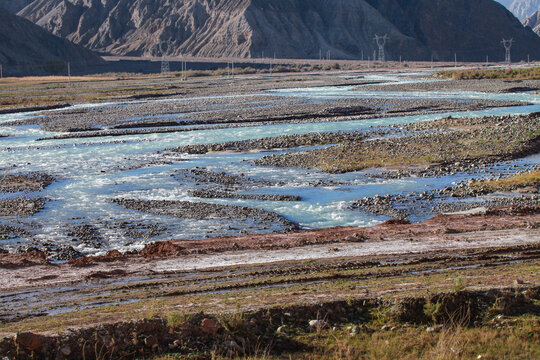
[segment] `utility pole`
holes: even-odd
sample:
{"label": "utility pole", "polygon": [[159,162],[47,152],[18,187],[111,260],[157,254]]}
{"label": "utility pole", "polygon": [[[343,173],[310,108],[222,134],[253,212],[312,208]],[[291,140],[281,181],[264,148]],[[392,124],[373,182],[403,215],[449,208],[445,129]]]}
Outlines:
{"label": "utility pole", "polygon": [[457,68],[457,53],[454,54],[454,60],[456,70]]}
{"label": "utility pole", "polygon": [[[169,54],[172,41],[170,39],[166,42],[161,41],[159,45],[162,57],[161,62],[161,74],[168,74],[170,71],[170,64],[167,55],[168,52]],[[163,46],[164,42],[167,46],[166,50],[164,50]]]}
{"label": "utility pole", "polygon": [[374,39],[376,42],[378,46],[378,59],[381,63],[386,61],[385,56],[384,45],[385,47],[386,42],[389,38],[387,34],[383,36],[376,34]]}
{"label": "utility pole", "polygon": [[0,64],[0,79],[4,78],[3,77],[3,66],[4,65]]}
{"label": "utility pole", "polygon": [[274,50],[273,58],[270,59],[270,74],[274,73],[273,72],[273,66],[276,60],[276,54]]}
{"label": "utility pole", "polygon": [[183,81],[187,80],[187,62],[184,60],[182,60],[181,63],[181,80]]}
{"label": "utility pole", "polygon": [[71,70],[70,63],[69,61],[67,65],[68,71],[68,80],[71,86]]}
{"label": "utility pole", "polygon": [[527,62],[529,66],[530,63],[530,54],[528,54],[527,57]]}
{"label": "utility pole", "polygon": [[503,39],[501,42],[503,45],[506,51],[505,58],[505,63],[507,63],[509,67],[511,63],[511,48],[514,41],[512,38],[507,40],[503,38]]}
{"label": "utility pole", "polygon": [[489,57],[490,56],[486,55],[486,67],[489,66]]}
{"label": "utility pole", "polygon": [[361,50],[361,61],[365,60],[364,59],[364,52],[365,51]]}
{"label": "utility pole", "polygon": [[161,74],[168,74],[170,71],[170,65],[168,59],[165,57],[167,56],[162,56],[161,67]]}

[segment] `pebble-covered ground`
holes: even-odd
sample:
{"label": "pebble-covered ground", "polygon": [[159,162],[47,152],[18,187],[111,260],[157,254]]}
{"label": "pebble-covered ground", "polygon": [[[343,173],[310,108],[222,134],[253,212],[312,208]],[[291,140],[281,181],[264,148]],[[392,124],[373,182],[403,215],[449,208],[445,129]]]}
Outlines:
{"label": "pebble-covered ground", "polygon": [[[15,252],[30,246],[46,251],[48,258],[62,261],[117,249],[130,252],[140,249],[149,242],[171,238],[200,239],[222,235],[281,232],[297,228],[316,228],[343,225],[374,225],[390,218],[421,220],[440,213],[489,204],[475,194],[463,198],[468,205],[458,204],[452,196],[438,196],[438,192],[458,182],[495,173],[504,176],[530,169],[536,160],[520,160],[537,151],[538,114],[511,116],[476,116],[493,113],[520,112],[521,106],[536,102],[535,97],[522,92],[524,87],[534,87],[535,81],[519,82],[491,81],[442,81],[425,74],[358,73],[328,75],[312,74],[273,77],[257,76],[258,81],[227,80],[227,84],[200,79],[180,84],[186,91],[153,98],[125,99],[108,103],[74,106],[60,105],[30,114],[5,113],[0,124],[0,135],[6,135],[0,183],[0,222],[3,241],[0,248]],[[510,195],[509,200],[488,199],[493,204],[535,204],[535,198]],[[521,86],[520,92],[508,92]]]}

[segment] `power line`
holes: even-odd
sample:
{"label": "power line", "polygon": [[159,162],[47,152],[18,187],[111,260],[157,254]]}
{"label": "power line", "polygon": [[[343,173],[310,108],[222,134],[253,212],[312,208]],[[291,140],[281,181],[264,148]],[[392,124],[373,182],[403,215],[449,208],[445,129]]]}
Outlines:
{"label": "power line", "polygon": [[182,81],[186,81],[187,79],[187,61],[183,60],[181,62],[181,79]]}
{"label": "power line", "polygon": [[506,52],[505,59],[505,63],[510,64],[511,62],[511,48],[514,41],[512,38],[507,40],[503,38],[501,42],[505,48]]}
{"label": "power line", "polygon": [[376,42],[378,46],[378,59],[381,63],[386,61],[385,56],[384,45],[385,47],[386,42],[389,38],[387,34],[383,36],[376,34],[374,39]]}
{"label": "power line", "polygon": [[[167,42],[163,41],[159,43],[159,46],[162,58],[161,61],[161,74],[168,74],[170,71],[170,64],[167,55],[170,51],[172,41],[170,38]],[[164,51],[163,47],[163,43],[167,45],[166,51]]]}
{"label": "power line", "polygon": [[227,76],[232,78],[233,76],[234,78],[234,62],[230,61],[232,62],[227,62]]}

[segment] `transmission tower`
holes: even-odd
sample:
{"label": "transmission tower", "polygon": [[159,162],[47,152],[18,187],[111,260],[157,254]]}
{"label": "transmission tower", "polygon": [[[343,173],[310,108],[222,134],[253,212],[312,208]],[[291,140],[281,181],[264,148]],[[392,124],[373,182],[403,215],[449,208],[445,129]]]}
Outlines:
{"label": "transmission tower", "polygon": [[[168,74],[170,71],[170,66],[168,56],[168,54],[170,51],[172,40],[169,39],[168,41],[163,41],[159,43],[159,47],[161,54],[162,57],[161,62],[161,74]],[[166,45],[166,49],[164,49],[165,44]]]}
{"label": "transmission tower", "polygon": [[381,62],[385,62],[385,54],[384,47],[386,43],[386,42],[389,38],[387,34],[386,34],[383,36],[376,34],[374,39],[376,42],[378,46],[378,60]]}
{"label": "transmission tower", "polygon": [[506,63],[509,64],[511,63],[511,48],[514,40],[512,39],[508,39],[510,40],[503,39],[501,42],[503,45],[506,51],[505,60]]}

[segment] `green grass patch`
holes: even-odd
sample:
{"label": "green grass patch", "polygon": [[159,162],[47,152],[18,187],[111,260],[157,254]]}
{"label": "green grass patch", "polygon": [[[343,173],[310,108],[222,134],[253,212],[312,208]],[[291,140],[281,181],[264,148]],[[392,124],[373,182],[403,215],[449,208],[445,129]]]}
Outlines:
{"label": "green grass patch", "polygon": [[463,160],[482,159],[500,160],[511,159],[522,151],[533,140],[538,137],[538,113],[528,116],[518,116],[511,119],[489,118],[467,119],[447,119],[414,125],[416,130],[429,130],[438,132],[427,134],[406,136],[398,138],[367,141],[349,142],[326,148],[275,156],[268,156],[256,161],[257,164],[270,166],[314,168],[333,173],[351,172],[368,168],[384,167],[388,168],[422,166],[440,163],[447,164]]}
{"label": "green grass patch", "polygon": [[171,354],[154,357],[153,360],[205,359],[219,360],[232,359],[257,360],[285,360],[292,359],[325,360],[390,359],[437,359],[441,360],[468,359],[536,359],[540,357],[540,320],[537,316],[526,315],[507,319],[500,325],[496,326],[484,325],[480,327],[449,326],[436,331],[427,331],[426,326],[412,326],[397,324],[384,330],[377,324],[370,322],[363,324],[360,331],[356,333],[351,332],[352,324],[344,324],[334,329],[326,329],[322,331],[308,331],[304,328],[289,328],[291,339],[300,345],[299,351],[285,351],[278,355],[262,348],[259,354],[249,356],[235,355],[224,355],[214,352],[183,354]]}
{"label": "green grass patch", "polygon": [[481,180],[473,182],[469,186],[474,188],[483,189],[488,192],[505,191],[511,191],[522,188],[529,187],[540,187],[540,171],[532,171],[530,172],[524,173],[513,176],[507,178],[503,178],[498,180]]}

